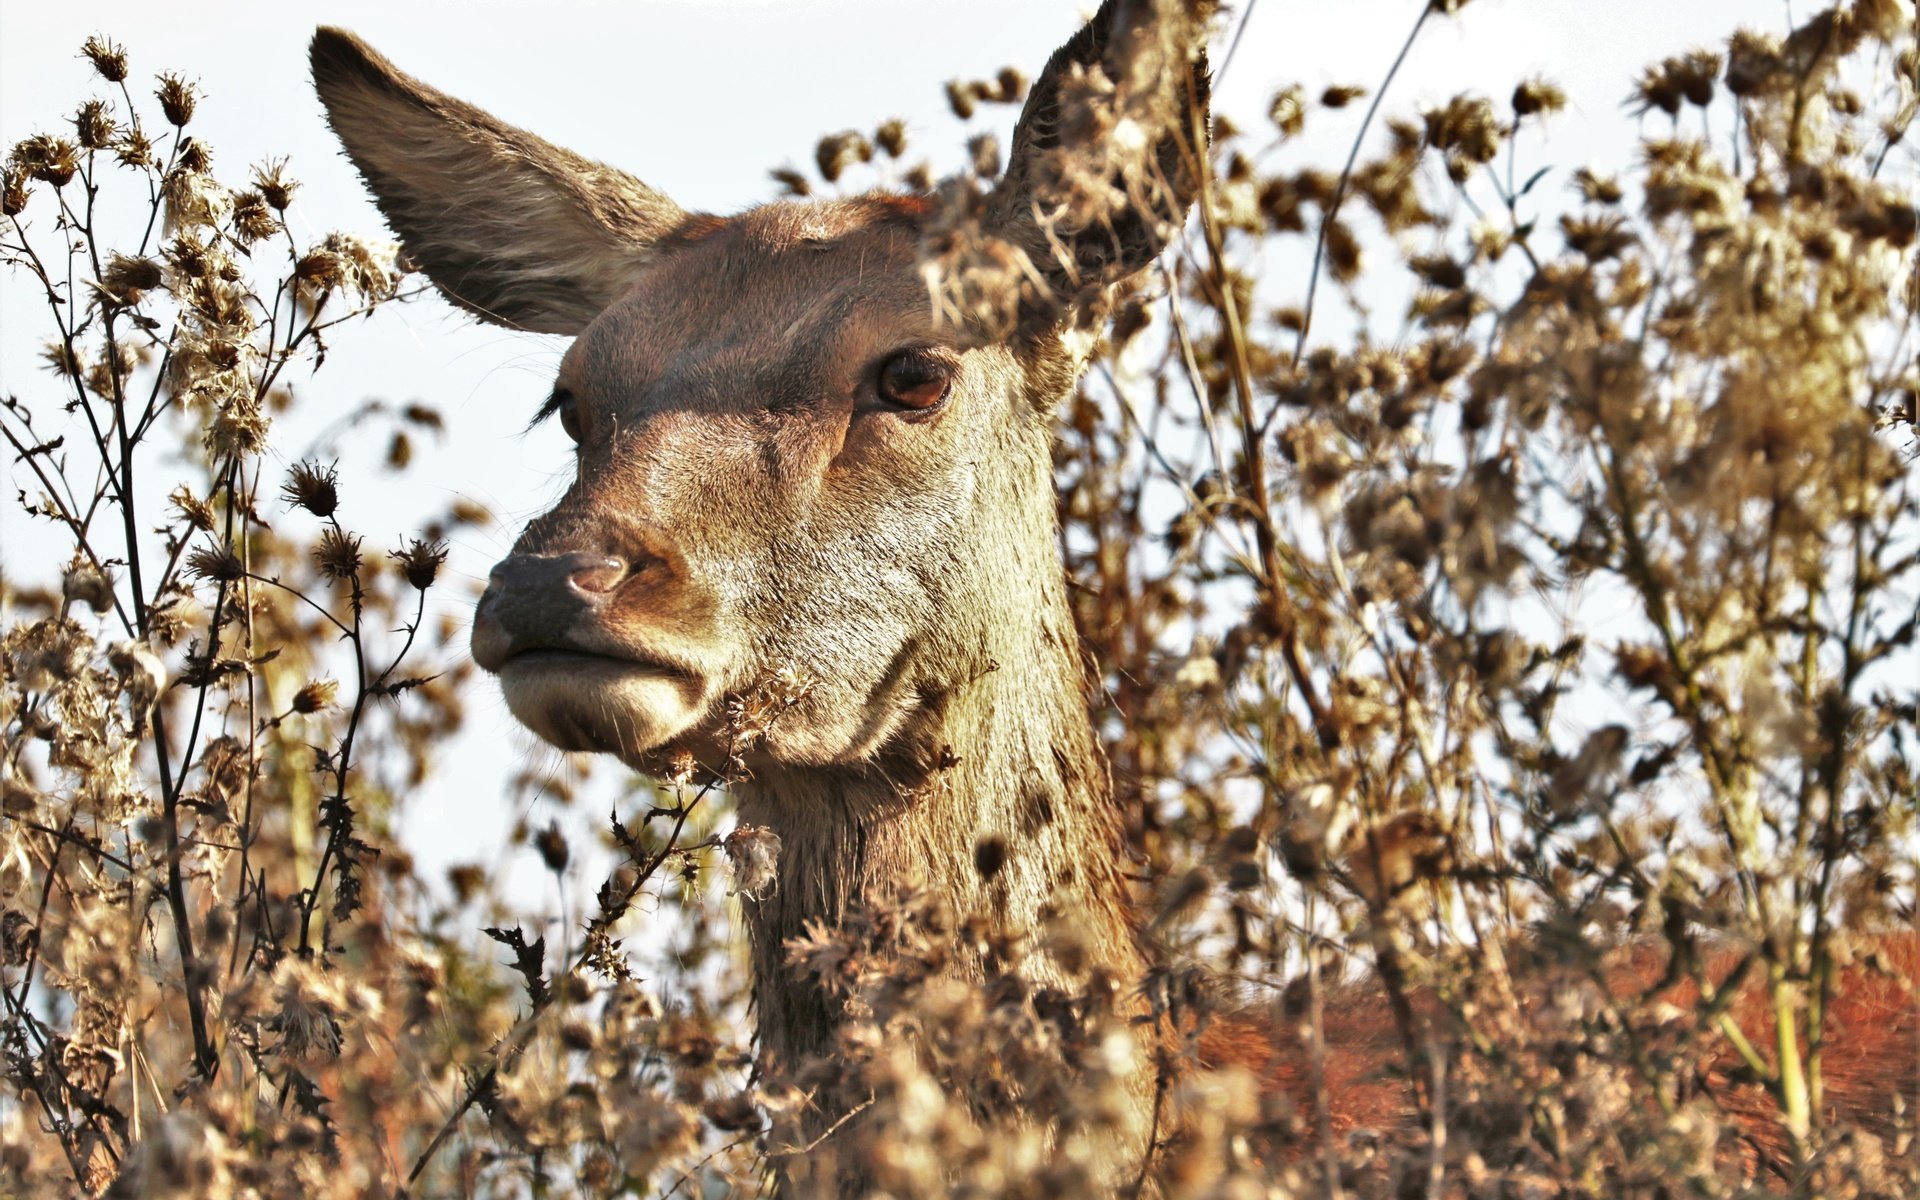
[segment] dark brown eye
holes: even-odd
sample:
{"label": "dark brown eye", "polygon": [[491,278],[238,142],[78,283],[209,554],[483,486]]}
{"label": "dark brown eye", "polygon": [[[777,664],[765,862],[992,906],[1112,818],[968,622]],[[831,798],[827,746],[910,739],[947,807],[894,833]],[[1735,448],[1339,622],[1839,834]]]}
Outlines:
{"label": "dark brown eye", "polygon": [[552,402],[560,425],[569,438],[577,444],[580,440],[581,433],[576,399],[570,391],[563,390],[555,393]]}
{"label": "dark brown eye", "polygon": [[877,379],[877,390],[883,400],[899,407],[922,411],[934,409],[946,400],[951,388],[955,365],[948,357],[932,349],[916,349],[895,353],[881,365]]}

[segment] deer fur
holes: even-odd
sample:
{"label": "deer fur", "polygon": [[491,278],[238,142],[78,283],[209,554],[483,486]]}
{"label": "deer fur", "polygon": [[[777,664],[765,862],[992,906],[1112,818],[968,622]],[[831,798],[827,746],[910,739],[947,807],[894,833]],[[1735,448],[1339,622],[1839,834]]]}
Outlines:
{"label": "deer fur", "polygon": [[[496,324],[573,336],[550,401],[578,435],[578,475],[554,509],[528,525],[479,606],[472,647],[520,720],[560,749],[611,753],[644,772],[687,754],[713,767],[737,755],[751,776],[736,787],[741,820],[780,834],[778,886],[747,909],[762,1053],[787,1064],[830,1049],[838,1012],[828,996],[786,968],[786,944],[812,922],[835,926],[852,906],[915,879],[948,901],[956,915],[1028,935],[1063,917],[1081,932],[1092,967],[1137,982],[1150,966],[1130,916],[1108,774],[1087,715],[1086,678],[1058,557],[1049,418],[1077,377],[1073,332],[1099,321],[1102,296],[1157,256],[1191,201],[1206,99],[1206,4],[1110,0],[1035,80],[1001,184],[970,214],[940,210],[931,198],[884,195],[759,206],[729,218],[687,213],[634,177],[562,150],[407,76],[348,32],[322,28],[312,46],[313,75],[332,124],[412,258],[455,303]],[[1391,1048],[1372,999],[1332,1023],[1338,1064],[1335,1125],[1372,1121],[1402,1108],[1403,1093],[1366,1084]],[[930,411],[898,409],[876,393],[876,370],[907,349],[935,354],[952,371],[948,399]],[[1278,1087],[1301,1086],[1299,1057],[1248,1025],[1221,1024],[1208,1041],[1214,1058],[1258,1065]],[[808,684],[750,746],[731,736],[727,702],[784,673]],[[1142,1046],[1130,1093],[1135,1112],[1116,1178],[1132,1179],[1149,1144],[1154,1056]],[[1076,976],[1035,936],[1025,969],[1037,986]],[[1112,112],[1088,101],[1095,72],[1117,85]],[[984,964],[963,954],[951,970],[978,977]],[[1098,194],[1119,187],[1129,203],[1102,209]],[[1005,861],[981,870],[983,846]]]}
{"label": "deer fur", "polygon": [[[955,277],[929,285],[927,246],[937,217],[929,198],[889,196],[763,205],[731,218],[687,214],[637,179],[563,151],[408,77],[350,34],[323,28],[312,43],[313,76],[332,123],[412,259],[457,303],[498,324],[575,335],[555,388],[579,426],[579,475],[554,510],[530,524],[479,607],[472,648],[522,722],[562,749],[610,752],[646,771],[683,752],[716,766],[738,753],[751,777],[735,788],[741,818],[781,837],[778,886],[748,910],[762,1053],[789,1064],[830,1048],[835,1005],[785,967],[785,944],[813,921],[835,926],[850,905],[916,879],[949,901],[956,915],[1035,935],[1057,915],[1075,923],[1090,967],[1136,981],[1147,966],[1130,922],[1107,772],[1087,719],[1084,670],[1059,564],[1049,420],[1077,376],[1067,333],[1097,318],[1100,294],[1152,261],[1184,215],[1192,190],[1191,130],[1204,127],[1203,4],[1109,2],[1034,82],[1002,185],[970,217],[988,259],[1011,264],[1011,286],[982,290],[974,249],[947,239]],[[1100,210],[1096,193],[1128,174],[1104,140],[1071,141],[1086,114],[1066,94],[1101,74],[1134,91],[1152,157],[1120,208]],[[874,371],[892,352],[928,347],[953,366],[949,397],[934,412],[899,411],[874,395]],[[798,670],[808,688],[751,746],[730,745],[726,699]],[[1145,1152],[1154,1080],[1144,1047],[1132,1090],[1138,1111],[1121,1164]],[[1068,980],[1039,940],[1023,968],[1037,986]],[[990,878],[975,861],[983,842],[1007,848]],[[611,587],[593,591],[595,563],[620,562]]]}

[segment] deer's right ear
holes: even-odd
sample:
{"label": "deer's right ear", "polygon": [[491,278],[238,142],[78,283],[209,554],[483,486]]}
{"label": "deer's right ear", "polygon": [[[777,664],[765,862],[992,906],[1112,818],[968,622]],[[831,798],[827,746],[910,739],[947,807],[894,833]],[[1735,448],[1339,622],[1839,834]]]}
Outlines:
{"label": "deer's right ear", "polygon": [[1215,5],[1211,0],[1107,0],[1085,27],[1056,52],[1033,84],[1016,128],[1006,172],[989,200],[988,229],[1022,250],[1049,293],[1022,301],[1023,319],[1047,319],[1095,304],[1104,289],[1148,265],[1176,234],[1195,198],[1206,155],[1209,88],[1205,41]]}
{"label": "deer's right ear", "polygon": [[340,29],[321,27],[309,50],[314,83],[335,130],[409,255],[450,299],[491,322],[533,331],[575,335],[619,296],[655,242],[686,218],[679,206],[631,176],[548,143],[405,75],[358,38]]}

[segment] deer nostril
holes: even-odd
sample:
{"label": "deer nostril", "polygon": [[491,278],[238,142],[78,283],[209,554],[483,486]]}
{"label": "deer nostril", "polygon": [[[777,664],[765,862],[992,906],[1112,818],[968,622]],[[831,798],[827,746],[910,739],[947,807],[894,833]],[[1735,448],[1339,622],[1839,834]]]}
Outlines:
{"label": "deer nostril", "polygon": [[568,583],[577,590],[592,593],[605,593],[616,587],[628,574],[629,565],[624,559],[612,556],[597,558],[582,556],[569,564]]}

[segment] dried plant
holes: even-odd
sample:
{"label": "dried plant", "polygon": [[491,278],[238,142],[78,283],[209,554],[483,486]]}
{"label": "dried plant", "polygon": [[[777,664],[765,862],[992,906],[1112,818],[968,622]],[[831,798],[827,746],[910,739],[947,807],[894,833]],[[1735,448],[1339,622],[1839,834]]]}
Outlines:
{"label": "dried plant", "polygon": [[[287,373],[319,363],[327,330],[408,294],[389,252],[343,234],[302,246],[284,222],[297,185],[277,162],[230,190],[189,130],[202,96],[167,74],[143,120],[124,49],[96,37],[83,50],[108,87],[61,132],[21,139],[6,162],[3,253],[47,298],[48,368],[0,411],[24,510],[71,547],[64,564],[6,564],[0,752],[0,1162],[30,1195],[747,1195],[1002,1196],[1907,1196],[1920,1191],[1916,741],[1920,218],[1910,186],[1920,66],[1911,4],[1853,0],[1779,34],[1746,30],[1620,81],[1640,156],[1573,169],[1574,150],[1523,136],[1566,102],[1548,78],[1398,114],[1391,84],[1278,91],[1263,135],[1199,114],[1156,81],[1179,47],[1143,43],[1135,77],[1079,72],[1056,101],[1113,158],[1045,160],[1071,201],[1010,241],[993,198],[1035,159],[977,135],[938,185],[897,122],[832,135],[776,181],[793,196],[905,183],[919,194],[942,312],[987,339],[1085,311],[1088,370],[1052,430],[1061,552],[1126,855],[1142,970],[1116,975],[1075,912],[1017,932],[958,902],[950,877],[906,877],[781,941],[778,964],[837,1013],[824,1046],[785,1058],[755,1050],[753,982],[729,929],[784,909],[797,869],[778,831],[732,814],[767,746],[832,696],[829,662],[782,668],[728,698],[714,754],[668,753],[607,829],[618,864],[559,948],[464,867],[449,904],[391,843],[393,821],[460,717],[466,658],[422,618],[462,507],[397,544],[341,521],[361,467],[311,456],[271,469]],[[1088,230],[1174,241],[1151,278],[1115,289],[1101,259],[1061,253]],[[945,88],[957,118],[1056,86],[1010,72]],[[1304,157],[1309,124],[1366,105],[1360,134],[1339,169]],[[144,231],[112,244],[94,216],[103,187],[142,193]],[[1028,849],[1016,830],[977,839],[966,867],[985,889]],[[1182,130],[1186,154],[1128,160],[1119,150],[1138,128]],[[558,877],[588,869],[557,826],[527,837]],[[1422,5],[1401,57],[1461,5]],[[622,942],[673,942],[643,979]],[[942,747],[928,778],[966,770],[966,747]],[[1337,295],[1354,332],[1317,339]],[[1291,251],[1308,275],[1262,272]]]}

